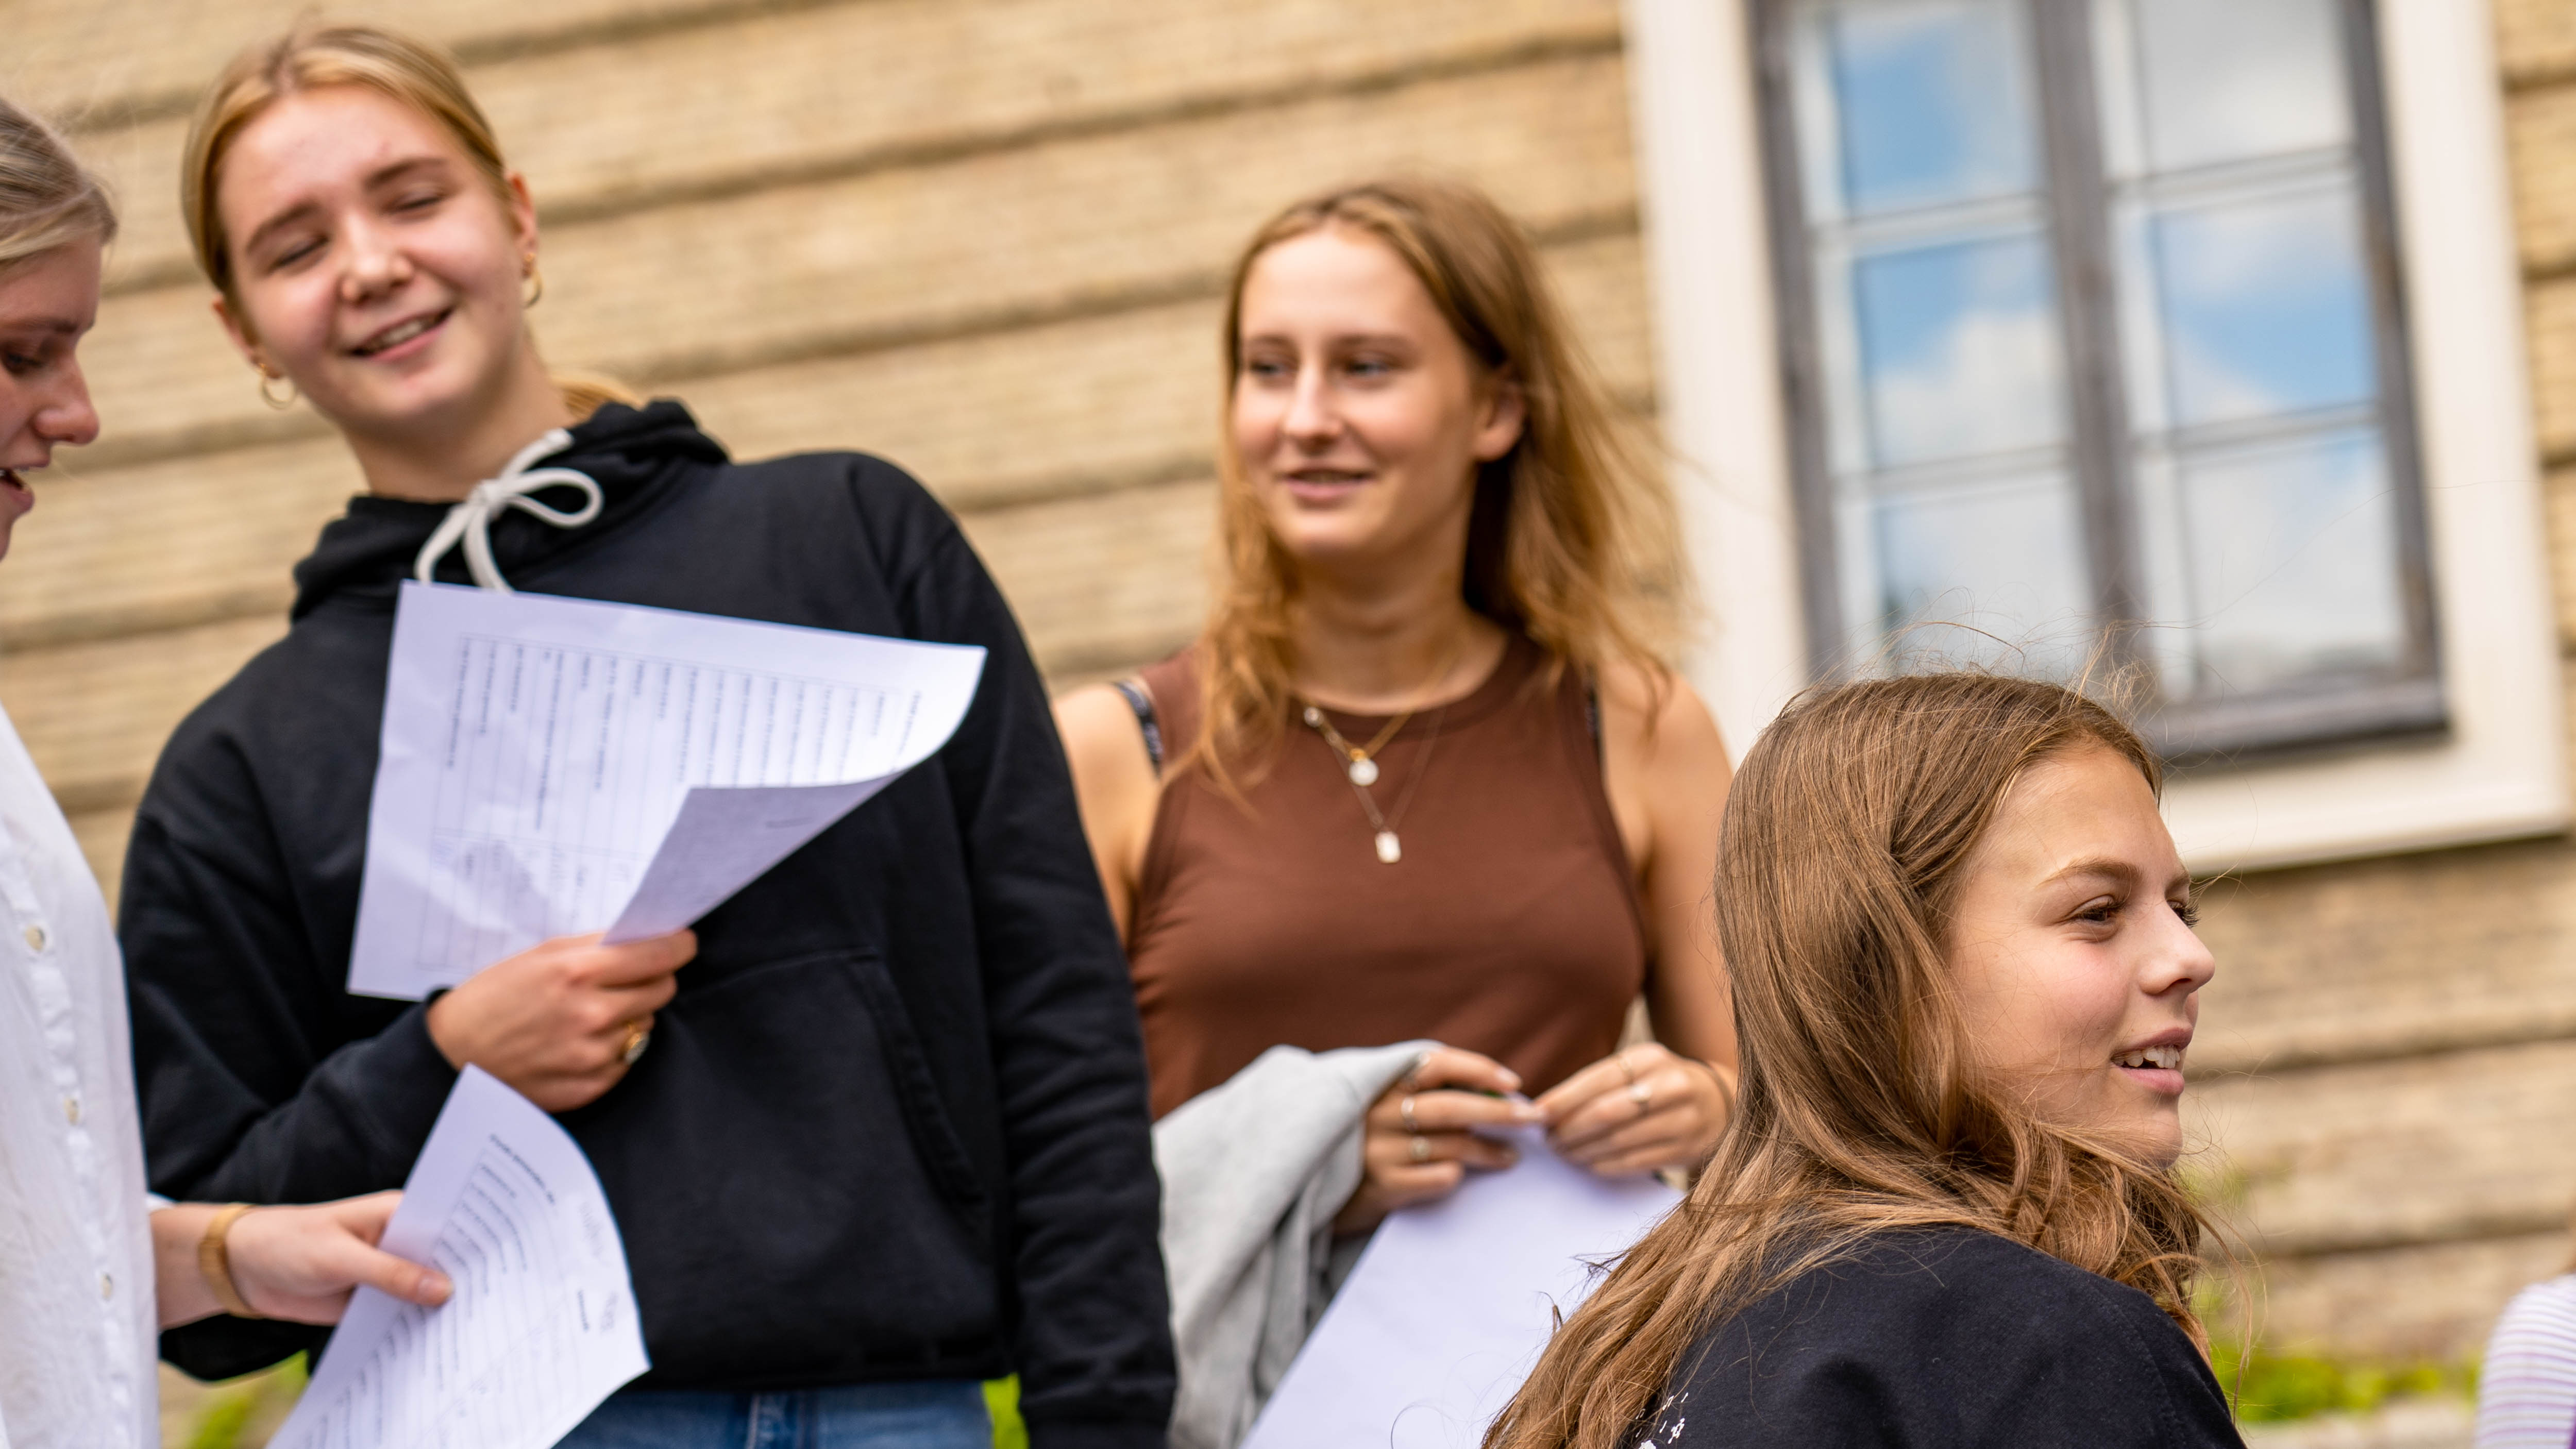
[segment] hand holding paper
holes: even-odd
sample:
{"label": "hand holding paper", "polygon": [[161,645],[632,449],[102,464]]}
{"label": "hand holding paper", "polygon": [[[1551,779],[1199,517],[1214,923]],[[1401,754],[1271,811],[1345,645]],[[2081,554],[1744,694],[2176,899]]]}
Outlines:
{"label": "hand holding paper", "polygon": [[435,1046],[452,1064],[476,1063],[549,1113],[583,1107],[615,1086],[633,1066],[633,1035],[652,1030],[656,1014],[677,994],[675,974],[695,958],[695,934],[681,930],[614,947],[592,937],[561,938],[540,944],[487,967],[431,1003],[424,1022]]}
{"label": "hand holding paper", "polygon": [[440,1309],[405,1304],[367,1287],[358,1290],[296,1408],[271,1442],[279,1449],[394,1449],[471,1443],[485,1449],[549,1449],[617,1388],[649,1368],[620,1237],[600,1184],[577,1144],[550,1118],[489,1075],[469,1066],[444,1105],[382,1241],[387,1251],[440,1268],[454,1282],[454,1296]]}

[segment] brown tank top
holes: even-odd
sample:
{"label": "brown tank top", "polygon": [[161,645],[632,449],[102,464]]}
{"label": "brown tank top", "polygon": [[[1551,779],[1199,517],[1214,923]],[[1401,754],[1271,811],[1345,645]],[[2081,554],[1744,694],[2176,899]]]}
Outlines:
{"label": "brown tank top", "polygon": [[[1487,1054],[1515,1070],[1534,1094],[1613,1050],[1647,970],[1643,915],[1605,790],[1587,688],[1570,668],[1550,687],[1543,650],[1517,636],[1490,677],[1466,698],[1409,720],[1378,754],[1374,799],[1401,841],[1401,860],[1385,864],[1341,758],[1311,727],[1292,719],[1272,765],[1229,798],[1196,766],[1174,770],[1161,791],[1128,943],[1157,1117],[1232,1076],[1273,1044],[1320,1050],[1428,1038]],[[1198,695],[1193,656],[1187,652],[1144,670],[1166,762],[1183,759],[1198,731]],[[1388,720],[1329,713],[1343,737],[1365,745]]]}

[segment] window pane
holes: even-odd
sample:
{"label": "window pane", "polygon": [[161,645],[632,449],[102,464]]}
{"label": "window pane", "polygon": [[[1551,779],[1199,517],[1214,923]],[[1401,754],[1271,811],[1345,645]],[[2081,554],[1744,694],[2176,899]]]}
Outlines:
{"label": "window pane", "polygon": [[2332,0],[2127,0],[2139,69],[2147,161],[2157,171],[2343,144],[2349,134],[2349,109],[2343,77],[2341,42]]}
{"label": "window pane", "polygon": [[2308,674],[2388,669],[2403,660],[2407,626],[2398,592],[2394,510],[2380,439],[2374,430],[2342,433],[2284,448],[2203,461],[2183,469],[2185,535],[2195,603],[2201,688],[2231,694],[2258,690]]}
{"label": "window pane", "polygon": [[[1864,621],[1859,647],[1874,653],[1883,638],[1897,668],[1919,663],[2002,662],[2061,676],[2072,672],[2092,649],[2089,596],[2080,525],[2071,486],[2064,477],[2045,477],[1932,496],[1900,496],[1879,502],[1872,531],[1877,552],[1879,618]],[[1968,628],[1919,627],[1927,621],[1955,622]]]}
{"label": "window pane", "polygon": [[[1753,9],[1765,48],[1785,43],[1784,68],[1765,72],[1769,121],[1794,137],[1771,153],[1802,205],[1779,235],[1805,251],[1783,313],[1807,334],[1791,341],[1803,485],[1821,493],[1830,536],[1811,541],[1819,638],[1846,651],[1828,669],[1985,660],[2061,674],[2134,641],[2155,664],[2176,740],[2195,750],[2283,742],[2308,698],[2345,731],[2429,662],[2404,390],[2382,395],[2391,362],[2376,154],[2362,150],[2366,27],[2346,33],[2354,0],[1778,0]],[[2038,86],[2041,43],[2077,68]],[[2096,385],[2123,395],[2121,407],[2078,407]],[[2108,613],[2153,625],[2106,634]],[[2099,155],[2066,148],[2098,135]]]}
{"label": "window pane", "polygon": [[2175,421],[2182,425],[2252,418],[2365,401],[2376,391],[2374,343],[2352,192],[2341,188],[2280,200],[2252,200],[2166,212],[2151,221],[2157,289]]}
{"label": "window pane", "polygon": [[2018,193],[2032,188],[2036,169],[2024,55],[2014,6],[2006,0],[1883,0],[1834,6],[1823,26],[1836,105],[1844,204],[1852,214]]}
{"label": "window pane", "polygon": [[1853,291],[1873,458],[1882,467],[2052,444],[2063,436],[2065,410],[2050,264],[2038,238],[2009,237],[1924,247],[1863,258],[1853,266]]}

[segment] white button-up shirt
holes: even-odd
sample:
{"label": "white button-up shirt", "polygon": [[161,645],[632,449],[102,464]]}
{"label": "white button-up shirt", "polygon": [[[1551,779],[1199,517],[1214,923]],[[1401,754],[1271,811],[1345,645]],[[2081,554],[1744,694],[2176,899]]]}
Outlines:
{"label": "white button-up shirt", "polygon": [[5,715],[0,712],[0,1449],[157,1445],[157,1320],[150,1237],[121,961],[102,896],[72,833]]}

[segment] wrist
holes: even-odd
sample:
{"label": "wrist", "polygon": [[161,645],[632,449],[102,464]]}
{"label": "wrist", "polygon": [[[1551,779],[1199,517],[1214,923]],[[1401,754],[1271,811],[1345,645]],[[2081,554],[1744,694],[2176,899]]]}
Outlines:
{"label": "wrist", "polygon": [[266,1317],[251,1305],[241,1291],[232,1267],[230,1233],[241,1219],[255,1209],[250,1204],[234,1203],[216,1210],[208,1220],[198,1241],[197,1258],[199,1273],[204,1284],[225,1313],[238,1318],[257,1320]]}
{"label": "wrist", "polygon": [[1714,1097],[1713,1124],[1720,1131],[1731,1120],[1736,1102],[1736,1091],[1725,1070],[1711,1062],[1697,1058],[1680,1056],[1679,1060],[1689,1067],[1698,1069],[1696,1074],[1706,1079],[1709,1091]]}
{"label": "wrist", "polygon": [[432,993],[427,1001],[422,1020],[424,1030],[434,1048],[453,1070],[461,1072],[473,1056],[462,1039],[458,1024],[455,990],[449,988]]}

